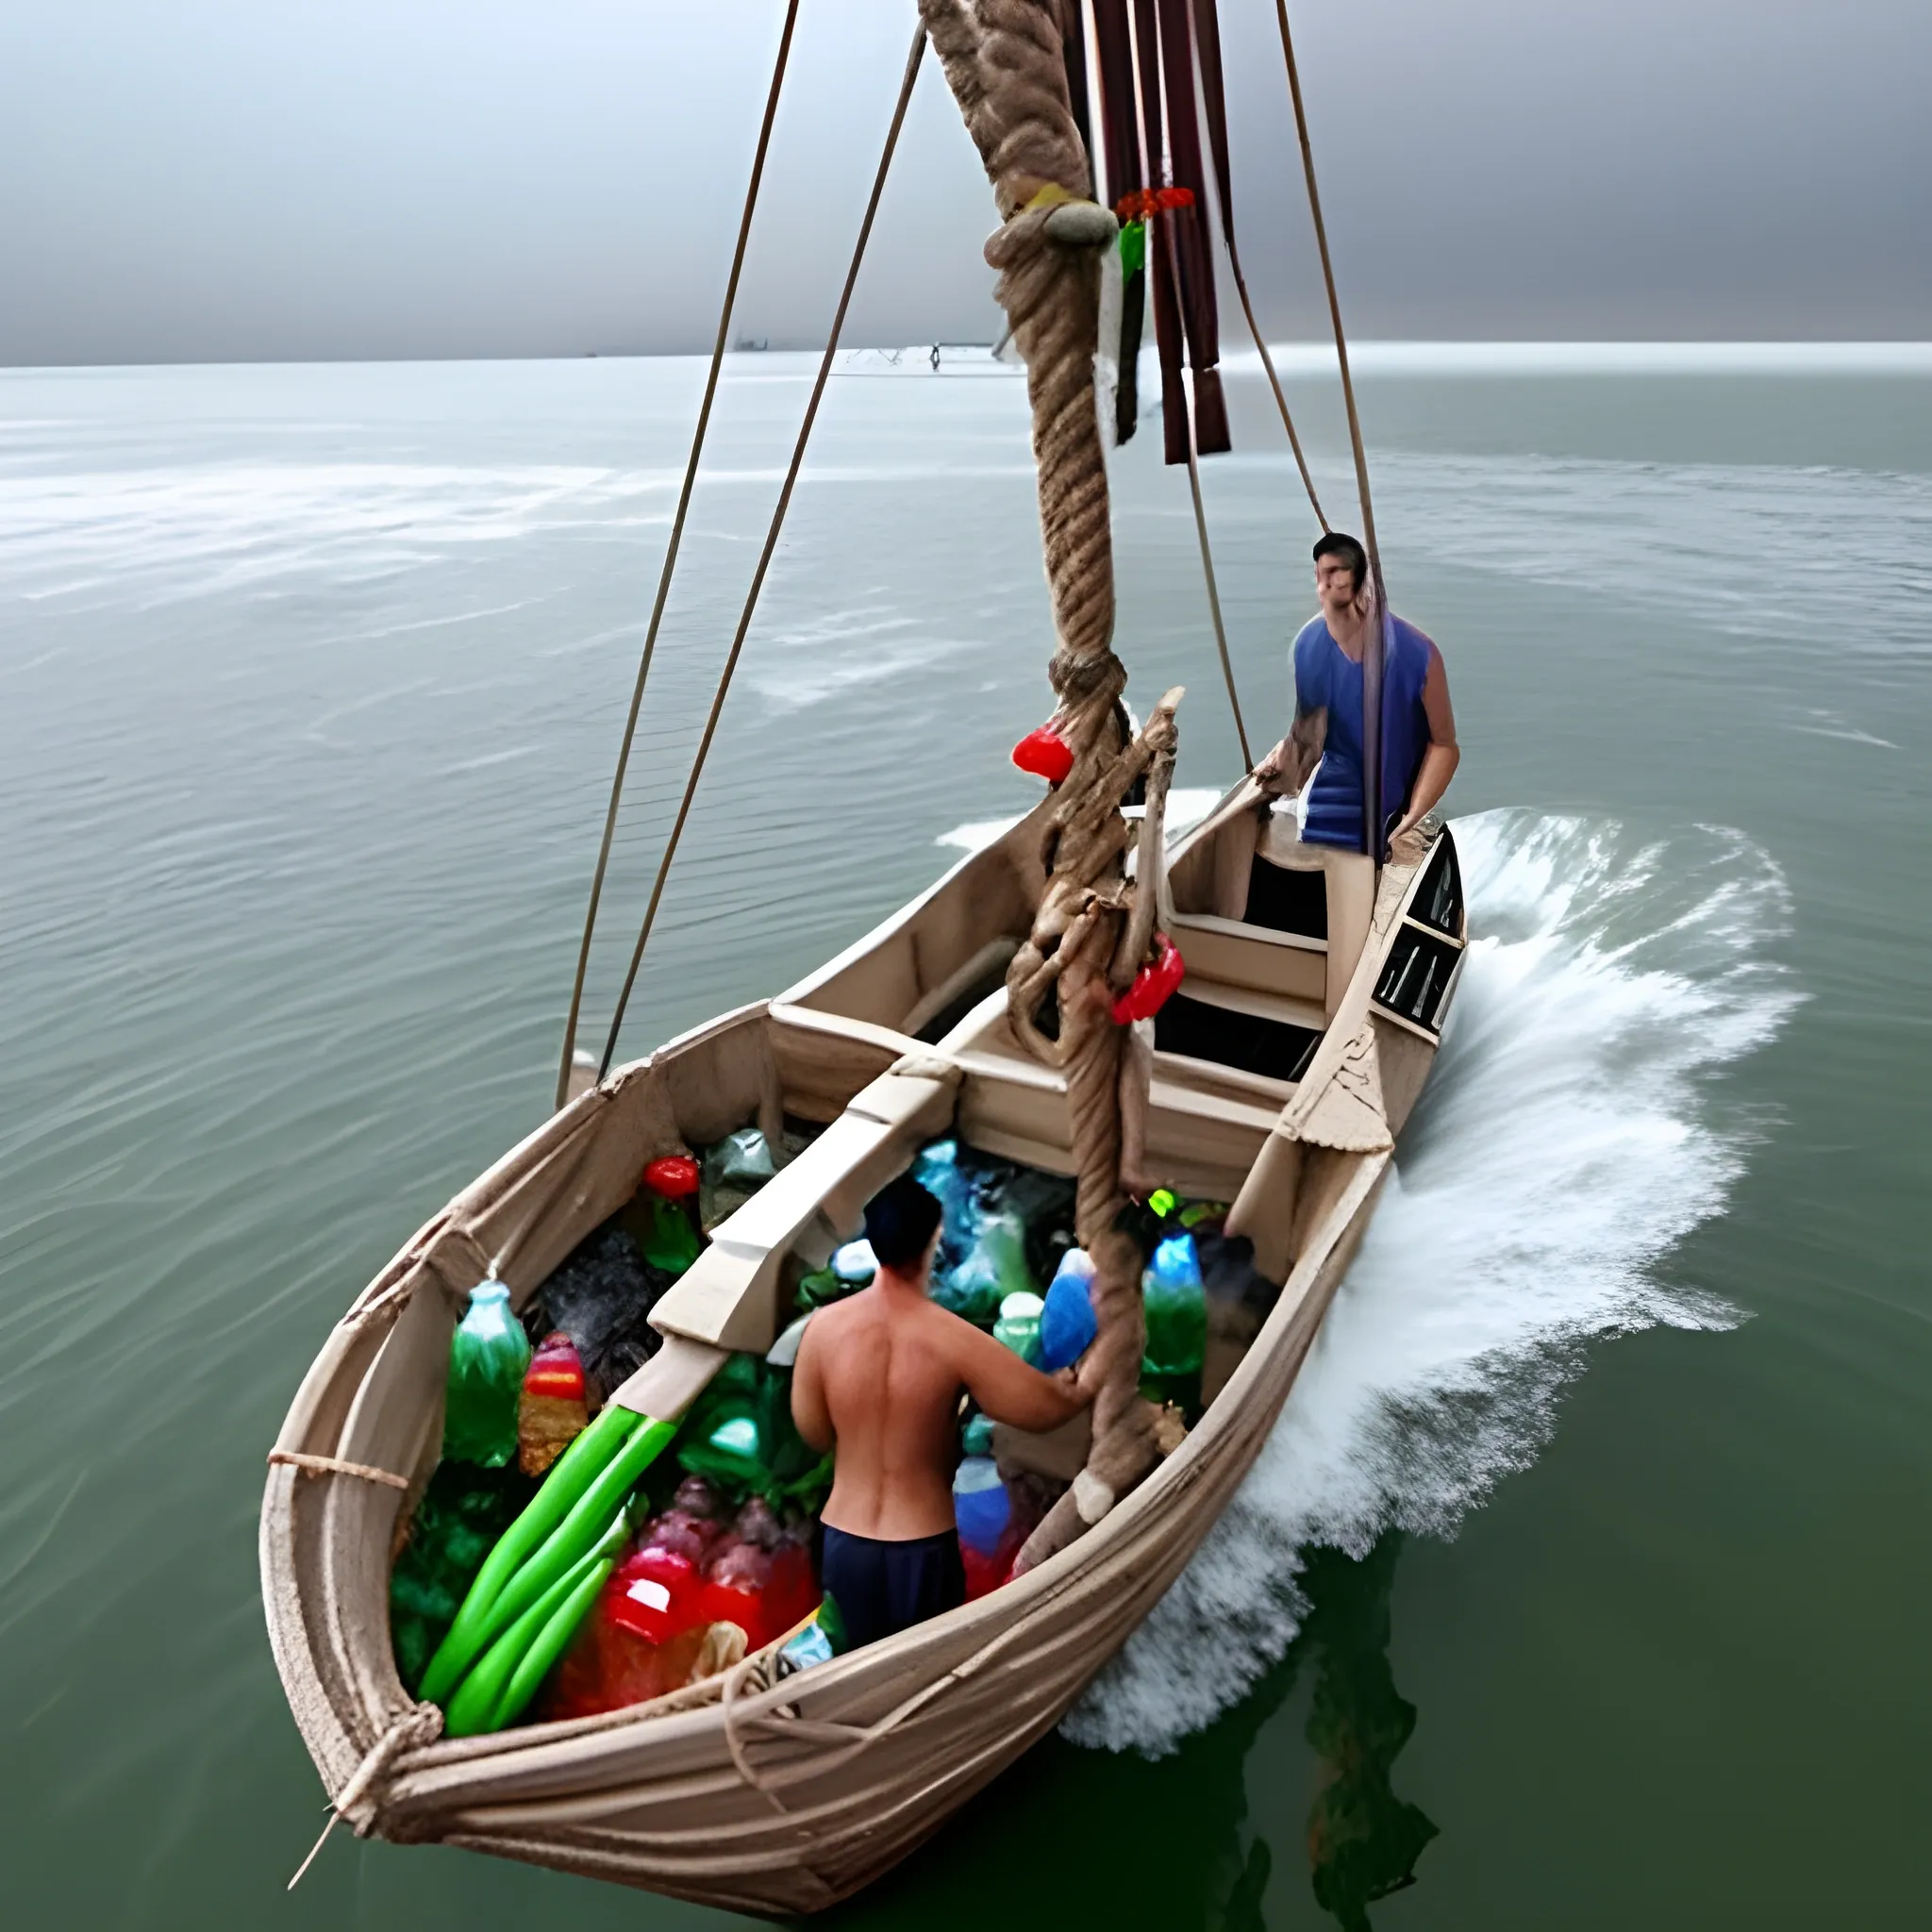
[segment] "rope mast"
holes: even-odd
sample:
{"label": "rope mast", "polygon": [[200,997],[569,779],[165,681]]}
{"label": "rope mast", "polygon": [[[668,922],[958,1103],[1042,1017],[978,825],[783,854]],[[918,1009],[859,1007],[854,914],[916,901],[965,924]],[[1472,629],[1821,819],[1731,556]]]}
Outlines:
{"label": "rope mast", "polygon": [[[1151,944],[1165,801],[1174,754],[1177,688],[1162,695],[1141,733],[1125,741],[1118,718],[1127,673],[1111,647],[1115,608],[1108,477],[1094,384],[1103,254],[1117,243],[1116,217],[1093,201],[1091,167],[1068,75],[1070,45],[1077,57],[1078,17],[1050,0],[920,0],[920,12],[991,184],[1001,225],[985,245],[1012,340],[1026,365],[1044,560],[1057,641],[1048,675],[1058,701],[1052,726],[1074,754],[1041,839],[1047,883],[1031,929],[1007,974],[1009,1024],[1025,1050],[1066,1075],[1077,1185],[1075,1232],[1097,1268],[1093,1292],[1100,1331],[1081,1373],[1095,1390],[1092,1446],[1086,1468],[1023,1548],[1016,1568],[1033,1568],[1101,1518],[1158,1459],[1154,1408],[1137,1390],[1144,1339],[1139,1245],[1112,1225],[1124,1199],[1122,1155],[1136,1156],[1152,1056],[1111,1010],[1144,962]],[[1136,883],[1125,879],[1124,855],[1135,835],[1119,804],[1141,775],[1149,780]]]}

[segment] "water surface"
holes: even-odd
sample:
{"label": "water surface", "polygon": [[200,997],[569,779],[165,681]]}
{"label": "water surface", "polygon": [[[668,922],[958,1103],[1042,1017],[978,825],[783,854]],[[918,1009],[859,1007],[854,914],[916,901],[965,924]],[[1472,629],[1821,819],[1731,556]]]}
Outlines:
{"label": "water surface", "polygon": [[[1932,379],[1908,373],[1404,369],[1364,382],[1392,591],[1448,655],[1466,757],[1454,794],[1480,936],[1434,1083],[1400,1150],[1398,1178],[1256,1474],[1187,1577],[1065,1726],[848,1919],[849,1923],[1324,1926],[1908,1923],[1932,1908],[1923,1523],[1932,1489],[1924,1140]],[[0,1833],[22,1922],[130,1926],[690,1925],[717,1916],[457,1853],[337,1841],[283,1902],[322,1806],[262,1639],[253,1552],[264,1452],[305,1366],[355,1291],[437,1206],[543,1115],[607,777],[701,374],[691,363],[591,362],[0,375]],[[853,374],[835,383],[624,1039],[627,1051],[787,982],[894,908],[1029,791],[1005,752],[1046,710],[1047,634],[1020,386],[1008,378]],[[653,684],[589,1008],[604,1015],[805,396],[804,364],[774,356],[735,365]],[[1185,486],[1146,435],[1116,461],[1120,643],[1141,695],[1184,681],[1182,785],[1215,789],[1240,765],[1205,613]],[[1281,729],[1311,527],[1257,395],[1235,383],[1240,453],[1206,468],[1241,698],[1257,741]],[[1333,397],[1296,380],[1332,508],[1347,495]]]}

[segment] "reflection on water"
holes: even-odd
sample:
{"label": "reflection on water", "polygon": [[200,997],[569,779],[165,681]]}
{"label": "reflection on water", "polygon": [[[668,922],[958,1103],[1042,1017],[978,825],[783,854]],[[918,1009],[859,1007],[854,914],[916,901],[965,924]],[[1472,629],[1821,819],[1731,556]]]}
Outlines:
{"label": "reflection on water", "polygon": [[[840,1928],[896,1928],[916,1921],[924,1932],[985,1932],[996,1907],[1002,1932],[1093,1924],[1159,1927],[1162,1932],[1275,1932],[1317,1919],[1293,1873],[1292,1846],[1306,1838],[1314,1899],[1330,1920],[1359,1932],[1374,1903],[1415,1882],[1417,1860],[1438,1828],[1418,1807],[1395,1795],[1391,1774],[1416,1724],[1416,1709],[1396,1692],[1389,1658],[1391,1588],[1404,1537],[1389,1531],[1360,1562],[1333,1548],[1308,1548],[1299,1583],[1308,1607],[1297,1641],[1240,1704],[1160,1757],[1079,1749],[1051,1735],[959,1812],[918,1856],[818,1923]],[[1299,1688],[1309,1703],[1305,1731],[1313,1764],[1293,1744],[1289,1703]]]}
{"label": "reflection on water", "polygon": [[[1311,1700],[1305,1736],[1319,1759],[1319,1787],[1307,1815],[1306,1839],[1313,1894],[1321,1907],[1349,1932],[1367,1932],[1370,1905],[1415,1883],[1417,1859],[1439,1829],[1419,1807],[1395,1795],[1391,1769],[1416,1725],[1416,1707],[1397,1693],[1389,1657],[1392,1584],[1404,1535],[1391,1529],[1360,1561],[1332,1547],[1308,1550],[1300,1580],[1309,1609],[1292,1647],[1229,1723],[1245,1728],[1250,1745],[1306,1674]],[[1242,1805],[1232,1810],[1203,1920],[1215,1932],[1264,1932],[1263,1903],[1275,1860],[1264,1824],[1243,1857],[1238,1847]]]}
{"label": "reflection on water", "polygon": [[1369,1926],[1367,1906],[1414,1883],[1416,1861],[1438,1829],[1420,1808],[1397,1797],[1391,1787],[1392,1765],[1414,1729],[1417,1709],[1397,1693],[1389,1658],[1392,1579],[1403,1536],[1391,1530],[1360,1562],[1329,1548],[1310,1551],[1302,1581],[1312,1606],[1285,1667],[1308,1662],[1316,1673],[1306,1738],[1323,1760],[1325,1776],[1307,1819],[1307,1843],[1314,1892],[1321,1905],[1351,1932]]}

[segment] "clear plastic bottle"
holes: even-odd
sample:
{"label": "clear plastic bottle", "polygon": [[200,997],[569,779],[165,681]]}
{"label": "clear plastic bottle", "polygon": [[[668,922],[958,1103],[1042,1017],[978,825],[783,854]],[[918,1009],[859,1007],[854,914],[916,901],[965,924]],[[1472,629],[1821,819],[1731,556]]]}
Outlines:
{"label": "clear plastic bottle", "polygon": [[1037,1293],[1022,1291],[1008,1295],[1003,1300],[992,1331],[994,1338],[1028,1363],[1037,1363],[1040,1356],[1043,1301]]}

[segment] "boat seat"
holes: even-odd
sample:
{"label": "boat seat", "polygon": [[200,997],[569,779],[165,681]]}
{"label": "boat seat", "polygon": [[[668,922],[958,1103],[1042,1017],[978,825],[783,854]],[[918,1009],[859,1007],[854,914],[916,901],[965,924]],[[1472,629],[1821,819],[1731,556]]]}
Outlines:
{"label": "boat seat", "polygon": [[1197,828],[1176,842],[1162,876],[1159,892],[1161,924],[1183,955],[1191,985],[1238,989],[1291,1001],[1314,1002],[1332,1019],[1367,937],[1374,895],[1374,871],[1363,855],[1300,841],[1292,815],[1261,811],[1258,790],[1244,786]]}
{"label": "boat seat", "polygon": [[824,1265],[834,1248],[859,1232],[867,1201],[890,1179],[908,1166],[921,1143],[944,1132],[952,1122],[961,1075],[957,1069],[933,1059],[917,1063],[917,1071],[887,1072],[858,1092],[844,1112],[747,1202],[712,1230],[709,1244],[658,1303],[649,1319],[659,1333],[726,1349],[766,1351],[782,1324],[787,1263],[795,1256],[804,1270]]}
{"label": "boat seat", "polygon": [[[1157,1053],[1149,1094],[1145,1152],[1149,1173],[1162,1183],[1195,1198],[1232,1199],[1294,1090],[1280,1082],[1243,1076],[1227,1068],[1187,1062]],[[1011,1032],[1003,991],[987,998],[941,1042],[941,1051],[963,1071],[957,1129],[969,1145],[1061,1175],[1074,1173],[1065,1075],[1027,1056]]]}

